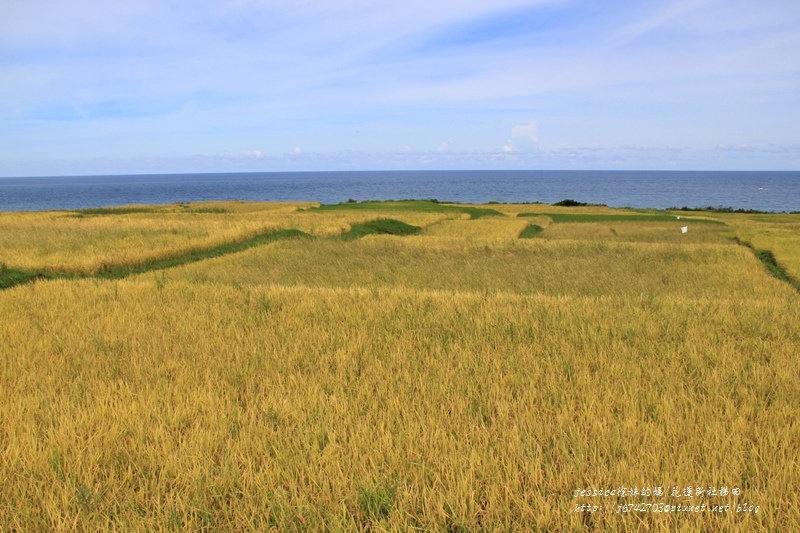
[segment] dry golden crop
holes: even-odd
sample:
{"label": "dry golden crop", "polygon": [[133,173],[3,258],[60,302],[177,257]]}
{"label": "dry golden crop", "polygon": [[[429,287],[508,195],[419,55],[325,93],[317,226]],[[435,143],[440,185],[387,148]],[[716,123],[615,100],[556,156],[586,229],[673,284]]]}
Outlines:
{"label": "dry golden crop", "polygon": [[447,220],[427,227],[424,234],[439,237],[451,237],[465,242],[482,241],[502,241],[515,240],[530,221],[518,218],[483,218],[476,220]]}
{"label": "dry golden crop", "polygon": [[615,295],[642,296],[676,294],[688,296],[715,295],[769,297],[786,291],[784,284],[764,274],[763,268],[750,251],[738,245],[688,245],[578,241],[518,240],[494,245],[421,235],[416,237],[373,236],[347,243],[326,240],[308,241],[287,241],[158,273],[141,274],[140,279],[184,279],[202,283],[255,285],[270,284],[330,287],[361,287],[378,288],[386,286],[457,291],[539,293],[558,295]]}
{"label": "dry golden crop", "polygon": [[[135,206],[67,212],[0,213],[0,262],[14,268],[95,273],[105,268],[141,264],[246,239],[255,235],[292,227],[317,236],[332,236],[347,231],[351,225],[376,218],[374,214],[348,211],[319,213],[305,211],[314,203],[271,203],[207,202],[166,206]],[[425,226],[462,215],[458,213],[387,212],[381,216],[397,218],[414,225]]]}
{"label": "dry golden crop", "polygon": [[[410,212],[434,225],[415,237],[371,236],[348,242],[332,239],[288,240],[176,268],[113,281],[95,279],[40,281],[0,292],[0,530],[412,531],[632,531],[636,530],[783,531],[800,530],[797,406],[800,402],[800,293],[768,274],[749,249],[729,240],[693,243],[508,237],[516,219],[444,220]],[[253,212],[261,223],[294,218],[312,224],[314,215],[335,223],[343,213]],[[693,511],[653,512],[659,503],[689,506]],[[730,219],[731,228],[752,231],[746,219]],[[495,240],[487,238],[490,227],[503,234]],[[583,492],[614,489],[614,495]],[[197,213],[209,221],[220,213]],[[442,223],[447,236],[434,235]]]}
{"label": "dry golden crop", "polygon": [[652,242],[682,244],[687,243],[712,243],[729,244],[734,231],[731,227],[716,225],[686,223],[687,232],[682,234],[680,221],[669,223],[660,222],[644,223],[640,221],[635,222],[615,221],[602,223],[559,223],[549,225],[539,237],[547,239],[561,239],[596,240],[626,242]]}
{"label": "dry golden crop", "polygon": [[0,261],[14,268],[50,270],[69,270],[90,273],[109,265],[135,264],[247,238],[252,235],[278,229],[281,215],[310,204],[243,204],[228,202],[220,203],[186,204],[159,207],[145,206],[91,210],[87,213],[79,212],[56,212],[0,213]]}

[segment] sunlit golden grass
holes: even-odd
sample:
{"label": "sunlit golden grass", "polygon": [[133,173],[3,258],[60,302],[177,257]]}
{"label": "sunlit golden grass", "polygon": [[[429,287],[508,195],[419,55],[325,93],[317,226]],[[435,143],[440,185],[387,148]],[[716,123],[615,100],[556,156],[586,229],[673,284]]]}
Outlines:
{"label": "sunlit golden grass", "polygon": [[450,238],[373,236],[349,243],[330,241],[287,241],[154,274],[141,274],[141,278],[183,279],[199,283],[232,284],[272,284],[326,287],[378,287],[390,286],[427,289],[587,295],[683,294],[688,296],[741,294],[751,297],[773,296],[791,289],[764,273],[763,268],[748,249],[734,245],[687,245],[577,241],[518,240],[492,246]]}
{"label": "sunlit golden grass", "polygon": [[[612,222],[601,222],[559,223],[550,225],[540,234],[538,238],[551,239],[610,240],[612,241],[680,243],[729,243],[735,232],[732,228],[720,225],[700,224],[674,222],[636,222],[614,221]],[[681,226],[687,227],[687,233],[681,233]]]}
{"label": "sunlit golden grass", "polygon": [[[782,267],[796,280],[800,280],[800,214],[757,214],[735,213],[713,213],[713,218],[724,222],[735,231],[735,236],[742,242],[750,245],[757,250],[768,250],[772,252]],[[679,213],[690,216],[709,216],[701,212]]]}
{"label": "sunlit golden grass", "polygon": [[[275,203],[249,204],[241,202],[208,202],[163,206],[129,206],[117,208],[142,211],[113,215],[115,208],[104,209],[101,215],[64,212],[0,213],[0,261],[15,268],[92,273],[104,268],[136,264],[245,239],[257,234],[281,229],[294,228],[322,237],[338,235],[350,229],[350,225],[374,219],[375,214],[348,211],[316,213],[302,211],[313,203]],[[425,226],[456,217],[467,216],[460,213],[385,212],[381,216],[395,218],[417,226]]]}
{"label": "sunlit golden grass", "polygon": [[233,201],[222,204],[192,204],[185,209],[175,206],[153,207],[151,212],[111,215],[83,215],[72,212],[18,213],[0,213],[0,261],[16,268],[50,270],[69,270],[92,273],[105,265],[120,265],[133,264],[243,239],[256,234],[279,229],[281,219],[297,206],[283,206],[272,204],[246,210]]}
{"label": "sunlit golden grass", "polygon": [[[377,529],[382,530],[568,530],[572,529],[631,530],[643,528],[770,531],[796,529],[800,522],[795,491],[800,481],[796,450],[800,429],[795,422],[799,392],[800,301],[792,291],[772,298],[658,296],[649,298],[528,296],[442,291],[207,286],[180,282],[86,281],[45,282],[0,293],[3,322],[1,410],[0,523],[4,529],[33,530],[267,530]],[[675,502],[738,504],[747,501],[761,506],[758,514],[625,515],[574,513],[575,506],[588,501],[611,506],[634,499],[573,498],[575,488],[692,486],[741,487],[741,497],[661,498]]]}
{"label": "sunlit golden grass", "polygon": [[36,219],[26,216],[14,219],[0,218],[0,258],[8,264],[18,268],[40,268],[46,270],[71,269],[88,272],[96,270],[105,263],[120,264],[135,263],[153,257],[160,257],[193,248],[218,244],[278,227],[262,221],[229,220],[226,215],[221,215],[216,220],[205,214],[200,222],[186,218],[190,215],[179,215],[180,219],[170,219],[165,216],[156,218],[137,215],[119,215],[112,222],[103,217],[76,218],[71,215],[52,215]]}
{"label": "sunlit golden grass", "polygon": [[532,221],[518,218],[499,218],[487,217],[474,220],[447,220],[428,227],[423,234],[439,237],[451,237],[468,241],[499,241],[517,239],[522,230]]}
{"label": "sunlit golden grass", "polygon": [[580,206],[570,207],[556,206],[545,204],[533,203],[535,204],[493,204],[486,206],[476,206],[479,207],[489,207],[507,215],[511,217],[515,217],[520,213],[528,213],[532,212],[539,213],[590,214],[613,214],[626,213],[627,211],[604,206]]}
{"label": "sunlit golden grass", "polygon": [[384,210],[377,213],[368,211],[322,211],[296,212],[272,219],[283,228],[295,228],[318,237],[330,237],[339,235],[348,231],[353,224],[363,223],[380,218],[389,218],[399,220],[408,224],[420,227],[431,226],[452,219],[467,218],[466,214],[453,212],[445,213]]}
{"label": "sunlit golden grass", "polygon": [[[217,201],[213,202],[198,202],[179,204],[179,211],[187,211],[209,212],[218,209],[233,213],[259,213],[263,214],[290,213],[310,208],[319,205],[315,202],[254,202],[232,201]],[[162,206],[165,208],[170,206]]]}
{"label": "sunlit golden grass", "polygon": [[[64,213],[0,214],[0,226],[22,235],[0,234],[0,263],[14,252],[33,268],[78,268],[87,255],[103,261],[139,261],[135,248],[177,251],[242,235],[254,227],[299,228],[318,238],[279,241],[238,253],[116,281],[94,279],[43,281],[0,291],[0,531],[583,531],[800,531],[797,407],[800,403],[800,292],[769,275],[750,249],[726,237],[734,234],[789,258],[798,245],[793,219],[719,214],[728,226],[696,224],[683,236],[663,222],[555,223],[534,239],[516,239],[517,232],[538,218],[513,218],[515,206],[494,206],[511,217],[467,220],[467,213],[301,211],[307,205],[225,203],[160,206],[128,214],[69,216]],[[425,228],[416,236],[371,235],[351,242],[331,238],[356,224],[384,216]],[[663,497],[574,497],[575,489],[662,487]],[[622,503],[707,505],[702,513],[615,513]],[[740,495],[672,497],[672,489],[740,487]],[[571,213],[606,213],[605,208],[556,208]],[[735,512],[744,503],[760,506],[758,514]],[[575,511],[582,504],[605,506],[605,512]],[[730,512],[712,513],[712,505],[727,505]]]}

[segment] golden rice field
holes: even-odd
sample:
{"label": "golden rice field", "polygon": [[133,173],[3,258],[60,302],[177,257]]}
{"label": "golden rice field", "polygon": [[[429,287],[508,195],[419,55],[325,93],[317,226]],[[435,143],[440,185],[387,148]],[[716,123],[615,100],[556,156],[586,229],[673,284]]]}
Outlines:
{"label": "golden rice field", "polygon": [[[679,214],[684,221],[616,219],[643,214],[597,207],[483,205],[504,214],[471,219],[467,212],[411,205],[379,209],[310,210],[311,204],[223,204],[156,207],[126,214],[0,213],[0,261],[10,269],[33,268],[87,274],[100,262],[147,261],[151,254],[175,254],[274,228],[298,228],[317,238],[285,239],[239,252],[112,281],[91,277],[35,281],[0,292],[0,531],[800,531],[800,292],[770,275],[752,251],[732,238],[769,250],[789,272],[796,273],[799,215]],[[351,241],[335,238],[353,225],[384,216],[423,228],[417,235],[371,235]],[[517,238],[530,222],[543,228],[534,238]],[[558,219],[557,215],[611,215],[611,219]],[[718,220],[725,225],[685,220],[694,217]]]}
{"label": "golden rice field", "polygon": [[[373,219],[374,215],[356,212],[335,212],[322,216],[299,211],[312,205],[308,203],[267,203],[208,202],[165,206],[134,206],[116,215],[113,208],[102,214],[83,214],[79,212],[34,212],[14,213],[0,212],[0,259],[7,264],[26,269],[35,268],[54,271],[65,270],[94,273],[106,266],[132,265],[244,239],[257,234],[288,228],[295,228],[314,235],[323,236],[337,235],[348,229],[350,224]],[[405,213],[410,224],[425,225],[454,216],[438,213]],[[384,215],[390,217],[394,214],[389,211]]]}

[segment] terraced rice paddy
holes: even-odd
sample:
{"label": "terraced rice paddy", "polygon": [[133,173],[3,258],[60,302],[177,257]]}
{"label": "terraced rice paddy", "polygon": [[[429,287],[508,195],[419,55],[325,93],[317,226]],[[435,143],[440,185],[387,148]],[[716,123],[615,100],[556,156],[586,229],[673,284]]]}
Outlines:
{"label": "terraced rice paddy", "polygon": [[[503,531],[637,530],[782,531],[800,530],[800,428],[795,419],[800,400],[800,294],[795,287],[800,216],[641,212],[594,207],[512,206],[459,206],[413,201],[330,206],[224,203],[145,207],[114,212],[8,213],[0,214],[0,280],[25,271],[31,280],[0,292],[0,530],[76,530]],[[770,250],[790,282],[772,276],[753,251]],[[231,244],[271,233],[273,238],[230,249]],[[532,223],[542,230],[519,239]]]}

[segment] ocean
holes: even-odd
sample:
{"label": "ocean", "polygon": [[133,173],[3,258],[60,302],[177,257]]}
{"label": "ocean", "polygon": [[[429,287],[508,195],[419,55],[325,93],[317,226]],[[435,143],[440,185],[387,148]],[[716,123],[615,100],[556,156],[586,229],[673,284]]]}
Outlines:
{"label": "ocean", "polygon": [[0,211],[64,210],[133,204],[166,204],[217,200],[345,202],[349,200],[436,199],[449,202],[474,203],[500,202],[509,203],[535,202],[552,203],[565,199],[617,207],[650,208],[687,207],[727,207],[778,212],[800,211],[800,171],[729,171],[338,171],[334,172],[288,172],[41,177],[21,178],[0,178]]}

